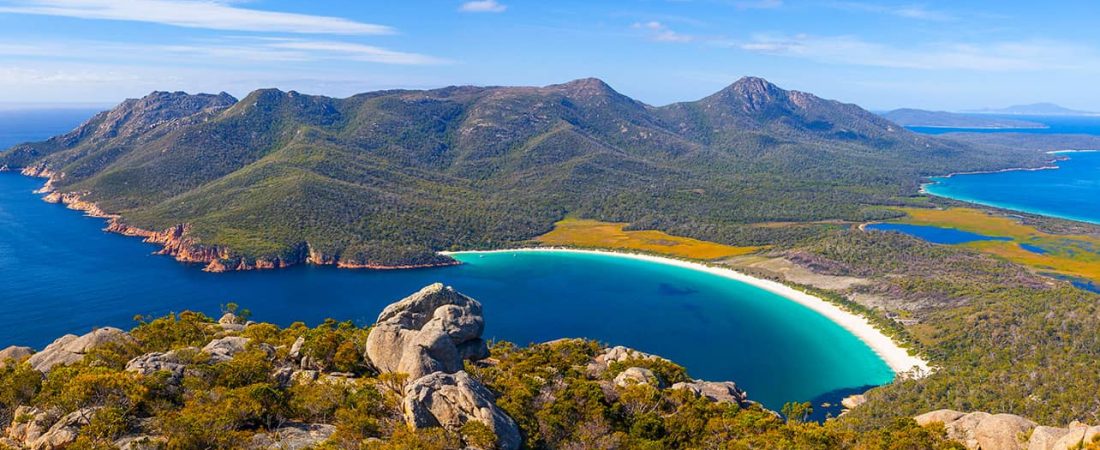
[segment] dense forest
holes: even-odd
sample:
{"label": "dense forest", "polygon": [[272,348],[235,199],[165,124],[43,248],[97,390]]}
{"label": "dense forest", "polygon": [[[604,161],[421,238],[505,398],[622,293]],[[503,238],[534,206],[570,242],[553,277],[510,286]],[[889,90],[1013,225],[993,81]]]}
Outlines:
{"label": "dense forest", "polygon": [[970,143],[918,135],[858,107],[779,88],[759,78],[746,78],[699,101],[652,107],[619,94],[600,80],[586,79],[544,87],[455,87],[426,91],[381,91],[337,99],[268,89],[257,91],[238,101],[230,96],[157,92],[100,114],[72,132],[43,142],[22,144],[0,154],[0,166],[52,177],[51,186],[61,192],[78,193],[129,226],[157,232],[184,223],[193,242],[226,250],[220,257],[301,262],[308,258],[354,264],[399,265],[438,262],[438,250],[497,247],[523,241],[550,230],[553,223],[567,215],[635,224],[738,246],[788,239],[789,229],[744,227],[755,222],[874,219],[893,215],[882,206],[911,204],[922,177],[957,171],[1039,165],[1049,158],[1029,148]]}

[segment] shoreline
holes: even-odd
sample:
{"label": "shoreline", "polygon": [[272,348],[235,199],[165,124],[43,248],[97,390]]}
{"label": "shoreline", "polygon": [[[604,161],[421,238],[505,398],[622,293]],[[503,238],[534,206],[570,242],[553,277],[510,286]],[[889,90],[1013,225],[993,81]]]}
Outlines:
{"label": "shoreline", "polygon": [[558,252],[601,255],[632,259],[689,269],[707,273],[747,284],[780,296],[818,313],[847,331],[865,344],[898,376],[905,376],[915,368],[919,369],[917,373],[912,375],[919,378],[932,372],[927,361],[917,356],[910,355],[908,351],[876,328],[863,316],[850,312],[835,304],[821,298],[775,281],[753,277],[729,268],[711,266],[701,262],[695,262],[637,253],[553,247],[540,247],[496,250],[443,252],[439,254],[448,256],[461,254]]}
{"label": "shoreline", "polygon": [[297,265],[332,266],[342,269],[359,270],[407,270],[454,266],[461,263],[451,258],[447,261],[416,264],[384,265],[368,262],[351,261],[317,252],[306,242],[296,258],[272,257],[259,257],[250,261],[245,257],[235,254],[231,249],[220,246],[199,243],[188,235],[190,226],[186,224],[176,225],[162,231],[153,231],[124,224],[120,215],[105,212],[94,202],[84,201],[87,192],[75,192],[63,193],[53,188],[54,173],[44,168],[13,168],[2,166],[0,172],[13,173],[31,178],[46,178],[45,184],[34,192],[43,202],[63,205],[68,209],[81,212],[87,217],[102,219],[107,223],[104,232],[139,238],[144,242],[162,247],[152,255],[170,257],[183,264],[202,264],[205,272],[218,273],[281,269]]}
{"label": "shoreline", "polygon": [[[941,194],[930,191],[928,188],[943,182],[934,180],[920,184],[918,193],[962,202],[1014,212],[1050,218],[1085,223],[1095,225],[1100,225],[1100,220],[1077,217],[1052,212],[1040,211],[1026,208],[1021,206],[1004,204],[996,202],[971,198],[962,196],[954,196]],[[941,176],[929,177],[930,179],[939,178],[944,179],[959,175],[976,175],[1023,171],[1056,170],[1062,168],[1056,164],[1033,168],[1014,168],[991,171],[957,172]],[[1045,152],[1048,154],[1059,155],[1077,153],[1091,153],[1100,152],[1100,150],[1057,150]],[[1051,164],[1071,160],[1067,155],[1048,162]]]}

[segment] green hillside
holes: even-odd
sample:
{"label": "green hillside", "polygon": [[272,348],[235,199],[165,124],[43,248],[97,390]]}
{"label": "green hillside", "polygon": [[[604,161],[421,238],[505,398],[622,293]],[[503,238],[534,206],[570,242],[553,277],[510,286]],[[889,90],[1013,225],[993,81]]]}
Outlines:
{"label": "green hillside", "polygon": [[777,221],[860,220],[888,215],[880,206],[909,204],[923,177],[950,172],[1038,164],[1044,157],[1035,151],[950,141],[915,134],[858,107],[779,88],[759,78],[746,78],[702,100],[654,108],[620,94],[598,79],[585,79],[543,87],[452,87],[427,91],[381,91],[339,99],[269,89],[256,91],[237,102],[230,96],[155,93],[100,114],[71,133],[43,142],[19,145],[0,155],[0,166],[49,169],[59,192],[80,192],[130,226],[156,231],[188,223],[190,237],[203,245],[229,249],[232,259],[278,258],[291,263],[302,262],[310,252],[352,264],[403,265],[439,262],[438,249],[500,247],[541,235],[566,215],[632,224],[733,245],[766,244],[785,237],[785,230],[745,230],[745,224]]}

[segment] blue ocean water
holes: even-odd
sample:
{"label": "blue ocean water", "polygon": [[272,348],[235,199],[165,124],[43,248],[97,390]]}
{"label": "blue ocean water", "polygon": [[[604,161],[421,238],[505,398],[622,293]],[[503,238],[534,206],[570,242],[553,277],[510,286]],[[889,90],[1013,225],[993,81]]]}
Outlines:
{"label": "blue ocean water", "polygon": [[1031,116],[1009,115],[978,115],[978,117],[990,117],[1006,119],[1022,120],[1041,123],[1047,125],[1047,128],[1024,128],[988,129],[956,128],[916,127],[906,127],[910,130],[926,134],[941,134],[953,132],[1006,133],[1058,134],[1100,134],[1100,116]]}
{"label": "blue ocean water", "polygon": [[1075,152],[1060,154],[1070,159],[1057,162],[1057,169],[1043,170],[1025,170],[978,174],[955,175],[948,177],[935,177],[924,187],[927,193],[953,199],[1035,214],[1100,224],[1100,152]]}
{"label": "blue ocean water", "polygon": [[[391,271],[358,271],[306,266],[274,271],[214,274],[150,253],[157,249],[136,239],[103,232],[104,222],[44,201],[32,193],[43,181],[8,172],[0,174],[0,347],[17,344],[40,348],[63,333],[83,333],[96,326],[132,327],[135,314],[157,315],[189,309],[216,315],[223,303],[236,302],[253,311],[255,319],[286,325],[298,320],[314,325],[329,317],[369,325],[384,306],[432,282],[444,282],[484,303],[488,337],[524,344],[566,337],[585,337],[663,355],[686,366],[693,377],[736,381],[753,399],[776,410],[788,401],[814,401],[819,418],[826,412],[819,403],[838,403],[843,396],[891,381],[893,372],[862,342],[823,316],[767,291],[717,276],[679,267],[612,256],[566,253],[501,253],[460,255],[464,265],[434,269]],[[35,127],[36,133],[12,132],[9,122],[0,121],[0,147],[61,132],[85,119],[72,117],[66,123]]]}
{"label": "blue ocean water", "polygon": [[976,241],[989,240],[1012,240],[1007,237],[988,236],[956,229],[923,225],[902,224],[892,223],[874,223],[863,226],[866,230],[887,231],[893,231],[911,235],[933,243],[942,244],[959,244]]}
{"label": "blue ocean water", "polygon": [[19,143],[40,140],[69,131],[91,117],[99,110],[86,108],[67,108],[65,109],[5,110],[0,110],[0,151]]}

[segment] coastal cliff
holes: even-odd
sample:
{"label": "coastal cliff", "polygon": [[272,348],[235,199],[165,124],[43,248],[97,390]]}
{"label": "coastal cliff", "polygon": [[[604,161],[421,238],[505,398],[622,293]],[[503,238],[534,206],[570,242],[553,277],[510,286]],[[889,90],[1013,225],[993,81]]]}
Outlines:
{"label": "coastal cliff", "polygon": [[43,200],[49,203],[61,204],[71,209],[81,211],[91,217],[107,219],[105,231],[132,237],[142,238],[145,242],[162,246],[155,254],[170,256],[183,263],[202,264],[204,271],[218,273],[222,272],[279,269],[301,264],[326,265],[347,269],[393,270],[449,266],[461,263],[449,257],[440,254],[434,261],[416,264],[391,264],[342,258],[338,255],[326,254],[313,248],[309,243],[301,243],[290,256],[265,256],[250,258],[238,254],[231,249],[223,246],[203,244],[190,235],[190,226],[186,224],[175,225],[162,231],[154,231],[132,226],[125,223],[120,215],[106,212],[96,203],[84,199],[90,194],[86,192],[61,192],[55,189],[55,181],[64,175],[55,173],[42,165],[20,169],[23,175],[47,179],[46,183],[36,192],[44,195]]}

